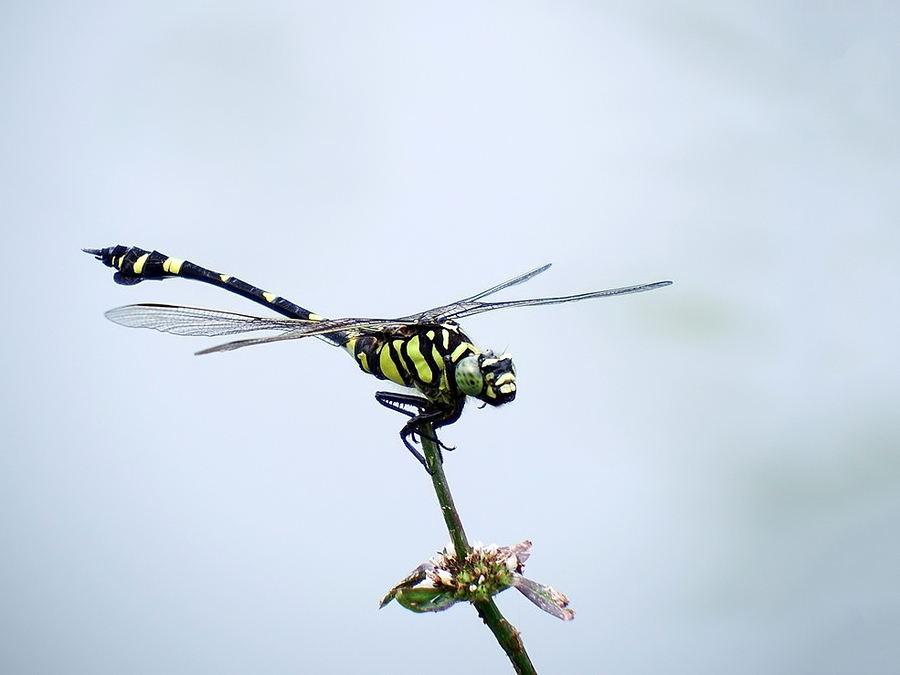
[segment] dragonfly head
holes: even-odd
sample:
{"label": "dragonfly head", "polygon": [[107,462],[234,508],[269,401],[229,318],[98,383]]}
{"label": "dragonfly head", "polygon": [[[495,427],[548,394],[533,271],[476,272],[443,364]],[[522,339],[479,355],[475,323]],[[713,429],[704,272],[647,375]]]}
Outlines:
{"label": "dragonfly head", "polygon": [[498,356],[489,351],[470,355],[462,359],[456,364],[455,373],[456,384],[461,392],[492,405],[497,406],[514,400],[516,394],[515,371],[511,355],[507,353]]}

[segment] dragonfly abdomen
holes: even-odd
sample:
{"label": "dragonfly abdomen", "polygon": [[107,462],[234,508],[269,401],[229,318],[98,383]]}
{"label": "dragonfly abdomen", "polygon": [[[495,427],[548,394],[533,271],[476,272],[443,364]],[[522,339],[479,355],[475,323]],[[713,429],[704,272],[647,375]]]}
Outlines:
{"label": "dragonfly abdomen", "polygon": [[321,321],[322,317],[277,295],[254,286],[235,277],[204,268],[189,261],[170,257],[157,251],[148,251],[140,248],[118,245],[101,249],[84,249],[106,265],[117,270],[114,277],[115,282],[124,285],[133,285],[145,280],[158,280],[175,277],[198,280],[230,291],[263,305],[285,316],[302,320]]}

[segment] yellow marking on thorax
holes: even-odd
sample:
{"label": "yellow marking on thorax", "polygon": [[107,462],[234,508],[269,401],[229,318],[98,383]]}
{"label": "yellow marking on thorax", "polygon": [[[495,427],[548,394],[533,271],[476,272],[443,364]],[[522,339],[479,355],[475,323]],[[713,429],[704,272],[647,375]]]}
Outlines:
{"label": "yellow marking on thorax", "polygon": [[163,263],[163,271],[170,274],[175,275],[179,275],[181,267],[184,262],[184,259],[178,259],[169,257]]}
{"label": "yellow marking on thorax", "polygon": [[471,350],[475,351],[472,344],[465,342],[461,342],[456,348],[450,355],[450,361],[455,364],[467,351]]}
{"label": "yellow marking on thorax", "polygon": [[431,384],[433,377],[433,373],[431,369],[428,365],[421,351],[419,335],[417,335],[407,340],[407,352],[412,361],[417,374],[420,380],[426,384]]}
{"label": "yellow marking on thorax", "polygon": [[[388,379],[400,385],[407,386],[400,372],[391,355],[390,343],[384,343],[379,352],[379,364],[382,374]],[[395,340],[392,344],[398,352],[403,340]]]}
{"label": "yellow marking on thorax", "polygon": [[145,253],[136,260],[133,265],[133,272],[137,275],[143,274],[142,273],[144,265],[149,257],[150,253]]}
{"label": "yellow marking on thorax", "polygon": [[440,352],[435,344],[432,344],[432,357],[434,361],[438,366],[442,373],[446,373],[446,366],[445,368],[444,358]]}
{"label": "yellow marking on thorax", "polygon": [[439,390],[442,392],[448,392],[449,388],[448,373],[446,368],[441,368],[441,377],[439,385]]}
{"label": "yellow marking on thorax", "polygon": [[[437,335],[435,330],[428,330],[426,335],[431,343],[431,354],[433,362],[437,365],[441,374],[442,380],[439,384],[439,388],[444,388],[446,381],[446,369],[444,366],[444,359],[437,345]],[[442,329],[441,333],[446,333]],[[447,347],[445,344],[445,350]]]}

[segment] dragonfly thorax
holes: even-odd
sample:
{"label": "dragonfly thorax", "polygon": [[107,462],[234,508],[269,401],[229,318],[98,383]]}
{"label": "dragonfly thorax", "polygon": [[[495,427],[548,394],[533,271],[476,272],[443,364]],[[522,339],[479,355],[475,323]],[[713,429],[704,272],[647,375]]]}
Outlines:
{"label": "dragonfly thorax", "polygon": [[511,355],[507,353],[497,356],[493,352],[488,351],[467,356],[456,363],[454,375],[457,386],[460,392],[495,406],[501,405],[514,400],[516,392],[515,371]]}

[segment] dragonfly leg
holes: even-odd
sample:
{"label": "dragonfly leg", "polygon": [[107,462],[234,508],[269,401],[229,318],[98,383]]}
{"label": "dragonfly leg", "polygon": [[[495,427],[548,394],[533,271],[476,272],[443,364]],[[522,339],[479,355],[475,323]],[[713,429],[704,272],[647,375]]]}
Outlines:
{"label": "dragonfly leg", "polygon": [[[421,396],[396,392],[379,391],[374,394],[377,402],[389,409],[400,413],[409,417],[414,418],[421,414],[429,405],[429,400]],[[414,412],[408,408],[415,408]]]}
{"label": "dragonfly leg", "polygon": [[436,433],[425,433],[422,428],[423,424],[431,424],[434,429],[453,423],[458,419],[462,411],[463,400],[455,406],[439,405],[421,396],[410,394],[380,391],[375,394],[376,400],[382,405],[389,409],[400,413],[411,418],[400,431],[400,436],[407,449],[427,468],[423,457],[411,439],[426,437],[437,444],[440,450],[452,451],[456,448],[443,444],[437,437]]}
{"label": "dragonfly leg", "polygon": [[[415,431],[407,431],[405,425],[400,434],[401,439],[405,446],[410,452],[422,465],[429,474],[432,473],[428,466],[424,457],[413,442],[409,441],[410,437],[415,435]],[[443,458],[438,448],[439,458],[440,462],[443,463]]]}

